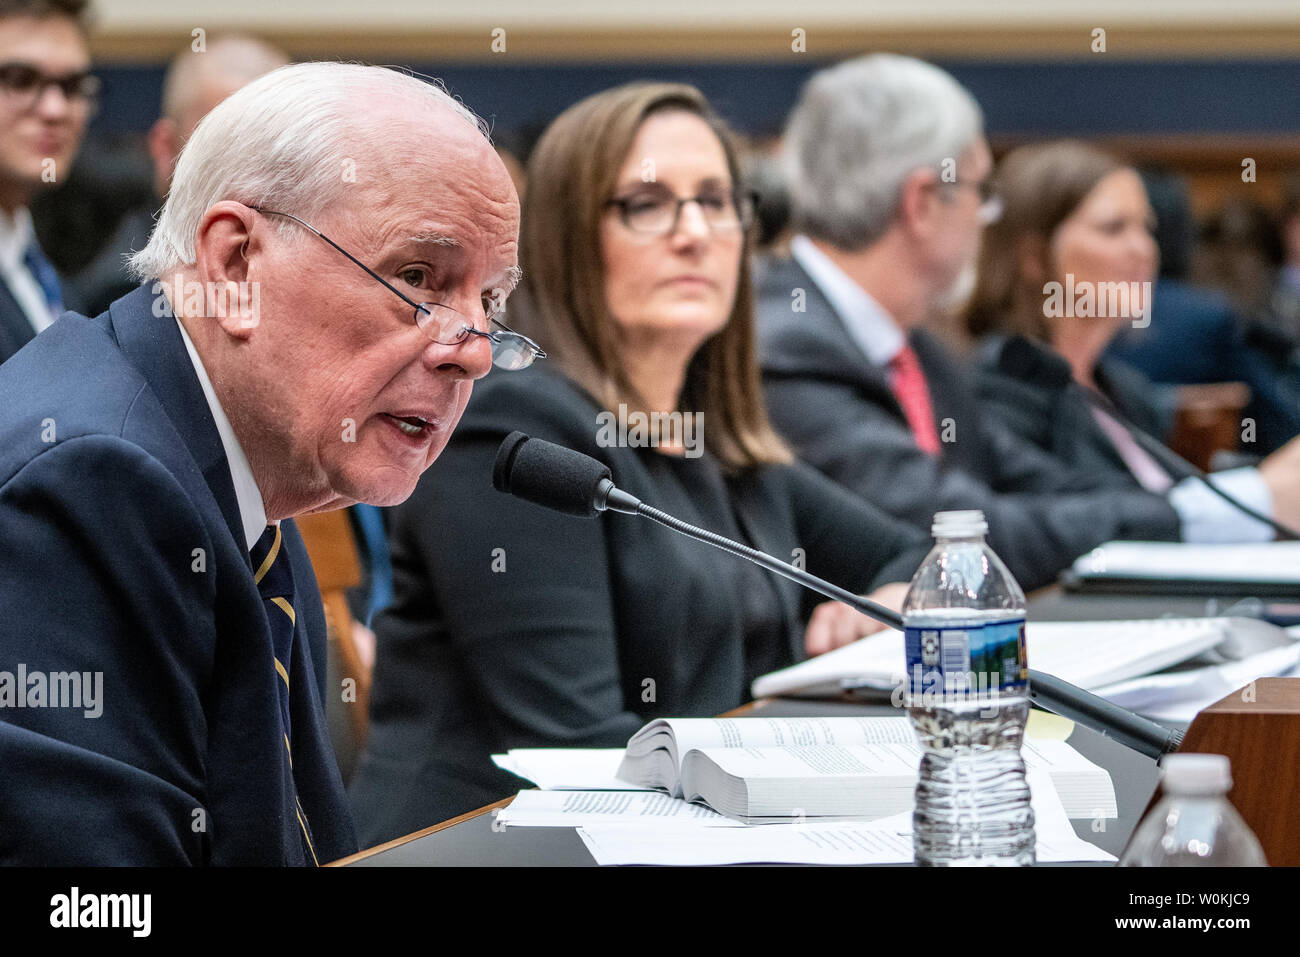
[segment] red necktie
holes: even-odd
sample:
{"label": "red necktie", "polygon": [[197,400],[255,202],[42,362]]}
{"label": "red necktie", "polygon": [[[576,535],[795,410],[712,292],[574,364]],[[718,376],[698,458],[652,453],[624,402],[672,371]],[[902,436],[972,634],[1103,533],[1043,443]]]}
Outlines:
{"label": "red necktie", "polygon": [[919,448],[928,454],[938,455],[940,451],[940,442],[934,418],[930,395],[923,371],[912,347],[906,344],[889,363],[891,386],[898,402],[902,409]]}

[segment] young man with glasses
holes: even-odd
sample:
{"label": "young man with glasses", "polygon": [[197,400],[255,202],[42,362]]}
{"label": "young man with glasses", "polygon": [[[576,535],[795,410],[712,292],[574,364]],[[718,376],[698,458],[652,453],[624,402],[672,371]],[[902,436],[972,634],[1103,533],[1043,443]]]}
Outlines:
{"label": "young man with glasses", "polygon": [[57,274],[37,243],[28,206],[36,193],[67,176],[98,93],[98,79],[91,74],[86,32],[87,0],[0,0],[0,309],[0,363],[7,359],[53,321],[63,309],[61,288]]}

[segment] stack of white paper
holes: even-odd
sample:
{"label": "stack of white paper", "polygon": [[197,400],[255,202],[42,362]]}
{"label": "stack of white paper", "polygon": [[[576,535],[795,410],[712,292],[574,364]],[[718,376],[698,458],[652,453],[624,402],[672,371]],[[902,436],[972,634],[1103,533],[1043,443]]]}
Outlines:
{"label": "stack of white paper", "polygon": [[[1105,696],[1107,686],[1146,675],[1211,654],[1216,662],[1244,659],[1259,652],[1296,644],[1296,637],[1274,625],[1254,619],[1221,617],[1069,622],[1029,621],[1026,637],[1030,667]],[[902,632],[890,629],[755,680],[752,690],[755,697],[791,695],[827,696],[851,685],[903,690],[905,655]]]}
{"label": "stack of white paper", "polygon": [[497,812],[496,821],[506,826],[583,826],[603,823],[656,828],[679,825],[691,827],[745,827],[742,823],[723,816],[706,807],[653,791],[593,791],[571,790],[556,791],[526,790],[519,793],[511,804]]}
{"label": "stack of white paper", "polygon": [[[866,865],[912,862],[911,812],[905,812],[869,823],[777,824],[735,828],[715,827],[644,829],[599,822],[582,825],[577,831],[599,865],[715,865],[757,863]],[[1039,862],[1115,861],[1113,856],[1076,836],[1050,780],[1041,772],[1030,772],[1029,781],[1036,820],[1037,858]]]}

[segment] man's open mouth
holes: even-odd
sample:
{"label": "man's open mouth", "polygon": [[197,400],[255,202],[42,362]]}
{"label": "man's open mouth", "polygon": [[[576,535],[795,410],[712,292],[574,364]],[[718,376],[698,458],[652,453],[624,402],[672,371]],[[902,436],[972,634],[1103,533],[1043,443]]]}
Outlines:
{"label": "man's open mouth", "polygon": [[431,431],[434,427],[433,423],[419,416],[398,416],[387,413],[382,413],[383,416],[393,423],[406,435],[417,436],[427,429]]}

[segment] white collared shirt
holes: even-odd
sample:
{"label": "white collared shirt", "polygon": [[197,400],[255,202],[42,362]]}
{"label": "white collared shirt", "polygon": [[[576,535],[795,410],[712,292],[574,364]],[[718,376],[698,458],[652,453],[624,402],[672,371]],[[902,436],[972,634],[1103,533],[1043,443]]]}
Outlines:
{"label": "white collared shirt", "polygon": [[0,208],[0,275],[37,334],[41,332],[57,318],[51,309],[41,286],[24,261],[29,246],[34,240],[34,231],[30,212],[25,206],[11,214]]}
{"label": "white collared shirt", "polygon": [[245,536],[247,550],[251,550],[268,526],[262,497],[245,454],[219,401],[200,358],[182,323],[176,318],[176,322],[215,422],[227,459]]}
{"label": "white collared shirt", "polygon": [[892,316],[854,280],[826,255],[806,236],[798,235],[791,240],[791,255],[814,281],[845,325],[850,335],[872,364],[886,367],[906,345],[906,337]]}

